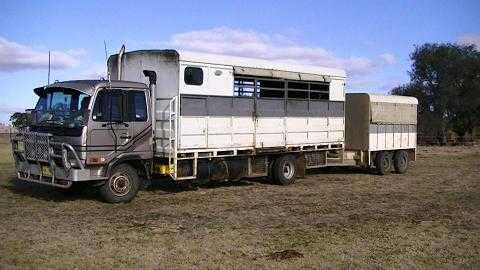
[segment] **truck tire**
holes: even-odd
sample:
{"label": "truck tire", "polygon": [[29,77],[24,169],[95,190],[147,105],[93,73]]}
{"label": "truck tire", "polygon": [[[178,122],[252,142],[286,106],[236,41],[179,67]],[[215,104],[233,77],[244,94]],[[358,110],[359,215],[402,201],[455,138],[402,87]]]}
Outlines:
{"label": "truck tire", "polygon": [[275,160],[273,167],[272,173],[273,179],[277,184],[282,185],[289,185],[294,183],[297,173],[296,159],[290,155],[284,155]]}
{"label": "truck tire", "polygon": [[388,174],[391,172],[392,168],[392,161],[391,157],[389,153],[384,151],[382,151],[376,154],[375,163],[376,170],[379,175],[383,175]]}
{"label": "truck tire", "polygon": [[400,150],[395,152],[393,161],[394,167],[396,173],[402,174],[406,172],[408,168],[408,156],[407,152],[403,150]]}
{"label": "truck tire", "polygon": [[113,169],[111,174],[107,181],[100,188],[100,192],[102,197],[106,202],[113,203],[125,203],[131,201],[135,197],[138,192],[140,186],[140,182],[137,171],[131,166],[127,164],[120,164]]}

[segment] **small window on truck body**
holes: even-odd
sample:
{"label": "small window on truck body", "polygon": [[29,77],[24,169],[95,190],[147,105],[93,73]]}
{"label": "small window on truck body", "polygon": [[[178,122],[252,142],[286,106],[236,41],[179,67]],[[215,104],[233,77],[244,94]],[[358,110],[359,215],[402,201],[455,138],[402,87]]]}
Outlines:
{"label": "small window on truck body", "polygon": [[329,98],[329,83],[310,83],[310,99],[317,99],[328,100]]}
{"label": "small window on truck body", "polygon": [[284,98],[285,94],[285,82],[280,80],[276,80],[258,79],[257,82],[258,93],[258,97],[263,98]]}
{"label": "small window on truck body", "polygon": [[324,82],[298,81],[270,78],[247,76],[234,76],[234,96],[243,97],[268,98],[286,98],[291,99],[330,100],[330,82]]}
{"label": "small window on truck body", "polygon": [[198,86],[203,84],[203,72],[202,68],[196,67],[186,67],[184,73],[184,80],[185,84],[190,85],[196,85]]}

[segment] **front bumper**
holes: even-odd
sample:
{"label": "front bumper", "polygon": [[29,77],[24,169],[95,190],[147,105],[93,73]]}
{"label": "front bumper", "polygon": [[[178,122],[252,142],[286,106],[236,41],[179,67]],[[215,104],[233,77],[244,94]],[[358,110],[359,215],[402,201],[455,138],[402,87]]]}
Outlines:
{"label": "front bumper", "polygon": [[[28,162],[18,162],[16,166],[17,173],[17,177],[22,180],[53,186],[64,188],[68,188],[75,182],[85,181],[100,180],[104,180],[106,177],[92,176],[90,169],[71,169],[67,171],[64,168],[56,167],[55,166],[53,171],[50,166],[46,165],[38,164],[33,164]],[[47,174],[45,168],[48,168],[48,172]]]}
{"label": "front bumper", "polygon": [[[96,176],[92,174],[90,169],[86,169],[72,146],[66,143],[54,142],[50,139],[53,135],[33,132],[23,132],[16,135],[12,138],[12,145],[18,179],[64,188],[69,188],[73,182],[82,181],[101,180],[106,178],[104,177]],[[23,148],[18,146],[23,143]]]}

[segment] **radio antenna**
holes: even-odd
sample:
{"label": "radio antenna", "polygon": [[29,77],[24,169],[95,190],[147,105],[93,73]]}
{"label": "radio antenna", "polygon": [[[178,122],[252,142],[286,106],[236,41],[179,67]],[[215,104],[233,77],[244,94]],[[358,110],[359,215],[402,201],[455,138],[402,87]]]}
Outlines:
{"label": "radio antenna", "polygon": [[50,85],[50,79],[51,63],[51,51],[49,51],[48,54],[48,72],[47,85]]}
{"label": "radio antenna", "polygon": [[109,84],[110,86],[111,84],[111,78],[110,73],[108,69],[108,60],[107,45],[105,39],[104,41],[104,47],[105,57],[105,61],[107,77]]}

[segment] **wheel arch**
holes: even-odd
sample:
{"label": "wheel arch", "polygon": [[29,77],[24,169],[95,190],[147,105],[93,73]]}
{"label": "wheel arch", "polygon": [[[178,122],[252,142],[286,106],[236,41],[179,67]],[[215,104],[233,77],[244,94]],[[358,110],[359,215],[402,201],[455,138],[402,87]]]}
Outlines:
{"label": "wheel arch", "polygon": [[150,177],[150,173],[148,169],[145,165],[147,161],[143,160],[140,156],[141,155],[134,154],[132,155],[123,155],[116,158],[109,162],[105,170],[104,176],[106,177],[110,177],[112,172],[115,167],[121,164],[127,164],[133,167],[139,174],[143,174],[147,176],[148,178]]}

